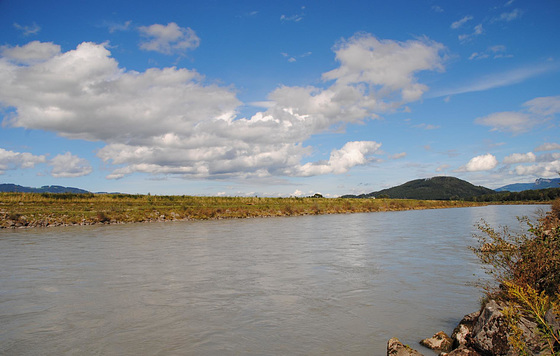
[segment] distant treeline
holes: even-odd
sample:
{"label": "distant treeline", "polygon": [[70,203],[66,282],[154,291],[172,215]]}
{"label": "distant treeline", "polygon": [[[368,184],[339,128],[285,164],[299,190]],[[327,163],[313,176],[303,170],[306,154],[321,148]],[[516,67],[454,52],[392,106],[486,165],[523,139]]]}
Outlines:
{"label": "distant treeline", "polygon": [[560,198],[560,188],[549,188],[545,189],[533,190],[529,190],[518,192],[498,192],[491,194],[486,194],[469,198],[465,200],[476,202],[500,202],[523,201],[551,201],[555,199]]}

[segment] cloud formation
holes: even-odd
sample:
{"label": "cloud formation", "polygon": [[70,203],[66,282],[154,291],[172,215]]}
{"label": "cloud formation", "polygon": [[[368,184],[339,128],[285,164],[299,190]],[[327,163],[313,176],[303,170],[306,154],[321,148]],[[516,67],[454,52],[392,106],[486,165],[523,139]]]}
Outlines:
{"label": "cloud formation", "polygon": [[[419,99],[429,88],[416,80],[416,73],[426,70],[443,70],[442,45],[427,39],[399,42],[379,39],[367,34],[360,34],[340,42],[335,48],[336,58],[340,63],[339,67],[323,75],[324,87],[279,87],[270,93],[265,109],[248,118],[238,116],[239,101],[234,88],[205,83],[203,76],[195,71],[182,68],[150,68],[143,72],[128,71],[120,67],[105,45],[86,42],[67,52],[61,52],[59,46],[51,43],[32,42],[20,47],[3,47],[0,62],[0,103],[16,110],[3,121],[9,126],[50,131],[66,138],[105,142],[105,146],[98,151],[98,157],[114,168],[107,178],[119,178],[136,172],[204,179],[267,177],[276,176],[304,176],[345,173],[353,167],[373,161],[381,144],[373,141],[347,142],[342,148],[333,150],[328,161],[300,163],[312,153],[312,148],[303,144],[313,135],[327,131],[332,127],[374,118],[380,113],[394,111],[408,102]],[[154,37],[145,47],[164,52],[198,46],[198,38],[171,22],[168,26],[154,25],[143,29]],[[53,176],[72,177],[88,174],[92,167],[84,160],[66,152],[50,162]]]}
{"label": "cloud formation", "polygon": [[469,161],[465,166],[461,167],[458,171],[466,172],[470,172],[485,171],[493,169],[499,164],[495,156],[491,154],[486,154],[484,155],[476,156]]}
{"label": "cloud formation", "polygon": [[140,48],[149,51],[154,51],[169,55],[174,53],[178,53],[197,48],[200,44],[200,40],[195,31],[190,28],[185,28],[179,27],[176,23],[172,22],[166,25],[156,24],[149,26],[141,26],[138,29],[143,36],[147,38],[147,40],[140,43]]}
{"label": "cloud formation", "polygon": [[23,35],[26,36],[37,34],[41,30],[40,26],[39,26],[34,22],[32,25],[26,26],[15,23],[12,25],[18,30],[22,31]]}
{"label": "cloud formation", "polygon": [[51,175],[56,178],[71,178],[84,176],[90,174],[93,170],[91,166],[87,160],[71,154],[70,152],[66,152],[65,154],[56,156],[47,163],[52,167]]}
{"label": "cloud formation", "polygon": [[529,152],[525,154],[517,153],[515,153],[504,158],[503,163],[508,164],[524,163],[531,162],[535,162],[536,160],[536,156],[533,152]]}
{"label": "cloud formation", "polygon": [[469,15],[467,16],[466,16],[457,21],[453,22],[450,27],[453,29],[457,29],[461,27],[467,22],[473,19],[473,17]]}
{"label": "cloud formation", "polygon": [[554,96],[550,97],[542,97],[533,99],[522,104],[527,109],[516,112],[499,112],[475,119],[475,123],[492,127],[492,131],[501,131],[510,132],[516,134],[527,132],[535,126],[541,124],[560,112],[560,96]]}
{"label": "cloud formation", "polygon": [[46,162],[46,157],[43,155],[37,156],[27,152],[20,153],[0,148],[0,174],[4,174],[8,170],[14,170],[20,168],[33,168],[37,164]]}

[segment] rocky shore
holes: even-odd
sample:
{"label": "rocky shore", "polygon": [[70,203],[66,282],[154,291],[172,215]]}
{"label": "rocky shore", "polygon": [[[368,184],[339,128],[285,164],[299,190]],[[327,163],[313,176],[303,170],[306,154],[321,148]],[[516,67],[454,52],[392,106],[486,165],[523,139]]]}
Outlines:
{"label": "rocky shore", "polygon": [[[495,300],[489,300],[479,311],[466,315],[449,336],[442,331],[436,333],[433,337],[422,340],[420,344],[431,349],[440,356],[513,356],[526,354],[531,355],[554,355],[549,350],[545,341],[541,339],[537,324],[528,313],[519,313],[517,321],[516,330],[520,339],[524,341],[528,349],[525,353],[521,353],[511,337],[513,332],[505,315],[506,304]],[[391,338],[387,344],[387,356],[422,356],[423,354],[407,345],[402,344],[397,338]],[[560,329],[560,318],[551,308],[546,314],[546,322],[553,327],[555,333]]]}

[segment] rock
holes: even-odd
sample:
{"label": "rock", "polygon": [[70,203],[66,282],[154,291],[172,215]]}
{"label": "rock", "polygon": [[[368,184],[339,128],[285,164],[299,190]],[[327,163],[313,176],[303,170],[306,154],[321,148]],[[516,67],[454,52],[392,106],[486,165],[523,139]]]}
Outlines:
{"label": "rock", "polygon": [[507,355],[510,348],[508,340],[508,325],[501,311],[502,308],[494,300],[490,300],[481,311],[472,331],[471,344],[480,353],[492,355]]}
{"label": "rock", "polygon": [[391,338],[387,344],[387,356],[422,356],[424,355],[406,345],[402,344],[397,338]]}
{"label": "rock", "polygon": [[468,339],[471,335],[475,324],[480,314],[480,310],[467,315],[465,315],[458,325],[453,331],[451,338],[453,339],[453,349],[458,348],[462,345],[467,345]]}
{"label": "rock", "polygon": [[431,349],[440,351],[447,352],[451,351],[453,345],[453,341],[445,332],[441,331],[430,338],[425,339],[419,342],[420,344],[426,347]]}
{"label": "rock", "polygon": [[462,345],[448,353],[441,353],[440,356],[481,356],[480,354],[473,349]]}

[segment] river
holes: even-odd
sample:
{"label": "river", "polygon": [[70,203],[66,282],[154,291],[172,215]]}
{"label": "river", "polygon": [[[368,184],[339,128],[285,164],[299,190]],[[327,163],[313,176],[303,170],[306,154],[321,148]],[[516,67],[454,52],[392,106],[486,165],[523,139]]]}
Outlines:
{"label": "river", "polygon": [[524,205],[297,217],[47,228],[0,231],[0,354],[13,355],[350,355],[385,355],[386,341],[393,336],[424,352],[417,342],[441,330],[450,333],[462,316],[478,309],[481,291],[469,284],[484,276],[476,258],[468,248],[477,242],[472,236],[481,217],[493,226],[504,225],[521,229],[515,216],[535,217],[535,212],[549,207]]}

